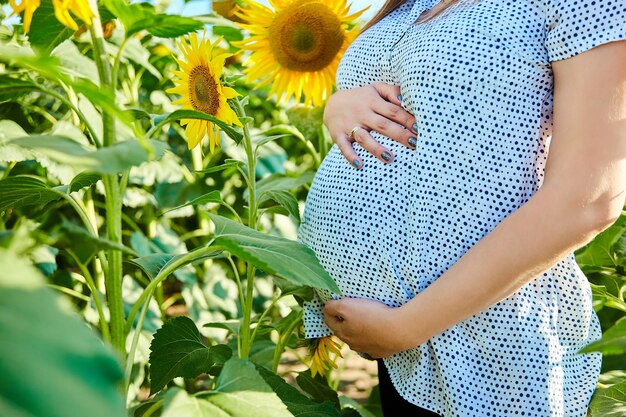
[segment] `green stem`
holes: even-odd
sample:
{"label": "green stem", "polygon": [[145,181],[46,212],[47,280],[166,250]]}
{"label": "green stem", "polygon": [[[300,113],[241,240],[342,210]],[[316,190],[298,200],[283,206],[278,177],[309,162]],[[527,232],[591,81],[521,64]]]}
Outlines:
{"label": "green stem", "polygon": [[278,300],[282,298],[280,295],[278,297],[273,299],[270,304],[264,311],[259,318],[250,339],[250,344],[252,345],[256,336],[257,333],[263,321],[263,320],[272,309]]}
{"label": "green stem", "polygon": [[44,87],[39,87],[40,91],[53,97],[54,97],[60,101],[73,111],[82,122],[85,126],[89,133],[88,139],[89,137],[93,145],[99,148],[102,146],[97,134],[95,130],[85,115],[69,100],[63,96],[51,90],[49,90]]}
{"label": "green stem", "polygon": [[192,251],[172,262],[167,264],[143,291],[133,306],[129,314],[127,319],[125,332],[128,333],[132,328],[133,323],[139,309],[149,296],[150,297],[156,287],[174,271],[199,257],[216,250],[221,249],[219,245],[211,246],[212,241],[209,245]]}
{"label": "green stem", "polygon": [[149,408],[148,409],[142,416],[143,417],[150,417],[163,406],[163,402],[162,401],[158,401]]}
{"label": "green stem", "polygon": [[90,298],[79,292],[75,290],[65,287],[53,284],[47,284],[48,287],[53,288],[59,291],[79,299],[87,302],[88,303],[90,302]]}
{"label": "green stem", "polygon": [[241,279],[240,278],[236,265],[233,260],[230,254],[227,258],[231,264],[236,281],[238,290],[240,305],[240,309],[243,310],[244,302],[244,297]]}
{"label": "green stem", "polygon": [[115,58],[112,70],[112,88],[114,92],[117,88],[118,76],[119,67],[122,54],[123,50],[127,43],[130,38],[125,35],[124,39],[120,45],[118,51]]}
{"label": "green stem", "polygon": [[280,358],[285,350],[284,348],[289,339],[290,336],[294,329],[301,323],[302,311],[299,310],[297,319],[292,322],[283,334],[279,336],[279,339],[274,351],[273,364],[272,369],[274,373],[277,373],[278,366],[280,362]]}
{"label": "green stem", "polygon": [[95,282],[86,265],[80,262],[77,256],[74,252],[68,249],[67,252],[74,261],[81,271],[88,287],[91,292],[99,317],[100,324],[103,340],[110,343],[111,339],[108,323],[104,314],[103,308]]}
{"label": "green stem", "polygon": [[[257,207],[256,184],[255,168],[256,162],[253,150],[249,125],[243,105],[239,99],[235,97],[234,101],[237,113],[240,119],[244,120],[243,124],[244,144],[247,157],[247,182],[249,194],[248,219],[248,227],[256,230],[257,224]],[[246,293],[244,306],[242,327],[240,330],[241,346],[240,357],[247,360],[251,347],[251,335],[250,326],[251,320],[254,285],[254,279],[256,268],[248,261],[247,268]]]}
{"label": "green stem", "polygon": [[[123,260],[121,251],[110,248],[107,252],[108,264],[108,273],[105,277],[105,284],[110,315],[111,335],[111,342],[124,364],[126,353],[125,342],[126,338],[124,316],[124,309],[122,296]],[[103,179],[105,191],[106,214],[105,218],[107,234],[107,238],[114,243],[122,244],[122,230],[121,213],[122,209],[120,189],[120,183],[117,175],[105,175]],[[90,0],[91,8],[94,15],[92,23],[89,28],[93,45],[94,59],[97,66],[101,88],[111,89],[112,83],[111,69],[106,51],[101,21],[95,1]],[[115,117],[108,111],[102,108],[103,132],[103,146],[107,147],[115,144]],[[116,90],[111,90],[114,95]]]}
{"label": "green stem", "polygon": [[[105,277],[105,284],[110,314],[112,340],[112,344],[124,360],[126,351],[125,344],[126,337],[124,315],[124,308],[122,296],[123,260],[123,255],[121,251],[116,249],[107,249],[108,269],[108,276]],[[120,244],[122,243],[121,200],[119,193],[119,185],[117,177],[108,175],[103,178],[103,182],[105,187],[106,221],[107,238],[111,241]]]}
{"label": "green stem", "polygon": [[137,326],[134,332],[132,341],[128,356],[126,360],[125,375],[124,384],[125,389],[124,390],[126,397],[128,394],[128,388],[129,388],[132,369],[134,362],[134,358],[136,350],[138,344],[138,340],[142,329],[144,320],[150,303],[149,298],[144,304],[143,308],[141,312]]}

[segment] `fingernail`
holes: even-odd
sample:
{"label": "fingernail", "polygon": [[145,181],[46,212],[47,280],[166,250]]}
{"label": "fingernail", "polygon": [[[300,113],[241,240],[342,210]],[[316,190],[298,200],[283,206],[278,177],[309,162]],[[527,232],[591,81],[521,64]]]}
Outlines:
{"label": "fingernail", "polygon": [[412,138],[409,138],[408,142],[411,146],[416,147],[417,143],[417,139],[414,137],[410,137]]}
{"label": "fingernail", "polygon": [[398,100],[402,102],[403,98],[402,95],[399,95],[397,96]]}
{"label": "fingernail", "polygon": [[356,159],[353,162],[354,167],[359,168],[360,164],[360,161]]}
{"label": "fingernail", "polygon": [[416,122],[413,126],[413,130],[417,133],[418,129],[418,126]]}
{"label": "fingernail", "polygon": [[382,158],[386,161],[389,161],[391,158],[391,154],[389,152],[385,151],[381,154]]}

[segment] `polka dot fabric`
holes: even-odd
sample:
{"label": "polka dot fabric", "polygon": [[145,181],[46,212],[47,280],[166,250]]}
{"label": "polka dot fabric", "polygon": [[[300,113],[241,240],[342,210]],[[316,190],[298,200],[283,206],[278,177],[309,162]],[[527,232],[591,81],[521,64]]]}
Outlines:
{"label": "polka dot fabric", "polygon": [[[323,319],[323,303],[332,297],[358,297],[379,300],[391,306],[401,306],[425,289],[508,215],[525,203],[541,186],[552,133],[553,76],[550,62],[565,59],[607,42],[626,38],[626,5],[623,0],[461,0],[430,22],[414,23],[421,12],[436,5],[437,0],[410,0],[358,37],[341,60],[337,75],[338,89],[356,88],[376,81],[401,85],[404,107],[417,117],[419,143],[414,151],[374,131],[371,135],[396,155],[392,164],[384,164],[356,143],[352,145],[365,164],[361,170],[353,168],[334,144],[321,164],[308,194],[298,240],[310,247],[343,291],[341,296],[319,292],[314,300],[305,304],[305,337],[319,337],[331,334]],[[507,416],[548,417],[584,417],[601,368],[601,353],[576,354],[582,347],[602,336],[599,320],[592,307],[591,287],[571,253],[511,296],[457,324],[419,346],[384,359],[394,386],[406,400],[446,417]],[[415,317],[416,325],[428,318]]]}

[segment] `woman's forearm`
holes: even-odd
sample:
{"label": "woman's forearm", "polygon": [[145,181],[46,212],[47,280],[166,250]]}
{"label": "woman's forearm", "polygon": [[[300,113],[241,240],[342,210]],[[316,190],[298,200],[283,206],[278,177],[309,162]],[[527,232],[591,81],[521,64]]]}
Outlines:
{"label": "woman's forearm", "polygon": [[407,348],[414,347],[456,324],[508,297],[560,261],[572,251],[587,244],[595,235],[613,223],[603,213],[603,208],[592,205],[574,207],[561,197],[562,191],[542,187],[522,206],[499,223],[494,229],[471,248],[434,282],[410,301],[397,310],[400,320],[406,324],[405,329],[410,329],[411,334],[407,334]]}

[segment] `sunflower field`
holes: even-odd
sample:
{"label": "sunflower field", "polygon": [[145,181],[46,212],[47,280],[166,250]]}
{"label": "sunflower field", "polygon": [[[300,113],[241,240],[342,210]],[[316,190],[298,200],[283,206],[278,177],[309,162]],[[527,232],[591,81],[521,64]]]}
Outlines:
{"label": "sunflower field", "polygon": [[[333,416],[381,416],[374,389],[368,402],[358,402],[337,393],[336,379],[342,357],[335,339],[304,340],[301,305],[318,291],[341,292],[311,250],[295,239],[308,187],[333,142],[322,122],[324,101],[333,93],[336,69],[343,52],[358,34],[364,10],[355,11],[346,0],[214,1],[207,12],[190,17],[176,11],[169,1],[140,2],[119,0],[0,0],[0,283],[0,417],[230,416],[234,417]],[[576,254],[593,287],[595,307],[606,335],[586,350],[604,352],[603,373],[591,407],[593,416],[625,416],[626,407],[626,215]],[[298,358],[306,370],[278,372],[287,355]]]}

